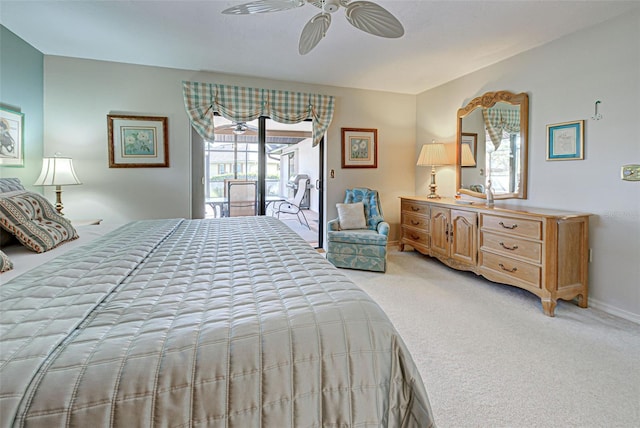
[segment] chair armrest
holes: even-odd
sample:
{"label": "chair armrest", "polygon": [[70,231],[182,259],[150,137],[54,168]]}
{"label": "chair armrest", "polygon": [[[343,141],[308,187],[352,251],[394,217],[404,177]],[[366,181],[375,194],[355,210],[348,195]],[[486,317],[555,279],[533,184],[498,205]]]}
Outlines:
{"label": "chair armrest", "polygon": [[384,235],[388,237],[389,231],[389,227],[390,229],[389,223],[383,221],[379,223],[378,224],[377,229],[378,233]]}
{"label": "chair armrest", "polygon": [[339,231],[340,229],[340,225],[339,220],[337,217],[336,219],[330,220],[328,223],[328,230],[331,231]]}

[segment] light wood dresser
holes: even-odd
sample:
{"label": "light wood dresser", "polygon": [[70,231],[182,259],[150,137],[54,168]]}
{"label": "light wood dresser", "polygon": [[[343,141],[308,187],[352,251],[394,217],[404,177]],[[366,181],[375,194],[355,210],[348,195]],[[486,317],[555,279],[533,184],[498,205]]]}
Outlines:
{"label": "light wood dresser", "polygon": [[542,209],[516,207],[498,202],[495,207],[487,207],[483,201],[471,204],[463,204],[453,199],[432,199],[417,197],[401,197],[401,230],[400,251],[408,245],[421,253],[435,258],[455,269],[471,271],[492,281],[522,288],[540,297],[544,314],[553,316],[558,299],[571,300],[576,298],[580,307],[586,308],[588,304],[588,228],[589,214]]}

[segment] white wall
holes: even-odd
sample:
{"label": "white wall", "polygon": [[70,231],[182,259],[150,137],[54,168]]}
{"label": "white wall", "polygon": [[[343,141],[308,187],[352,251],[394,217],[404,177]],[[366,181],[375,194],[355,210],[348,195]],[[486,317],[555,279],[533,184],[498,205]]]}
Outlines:
{"label": "white wall", "polygon": [[[74,165],[83,185],[64,187],[63,200],[68,218],[103,218],[107,223],[147,218],[185,217],[191,216],[190,181],[190,127],[183,103],[181,81],[188,80],[327,94],[336,97],[335,116],[327,134],[326,171],[335,170],[335,178],[326,180],[326,220],[336,216],[335,203],[343,201],[345,189],[356,186],[372,187],[380,191],[385,217],[392,225],[391,240],[397,239],[400,219],[398,195],[413,195],[415,155],[415,96],[286,82],[212,73],[170,69],[50,56],[45,56],[44,87],[45,122],[44,129],[44,156],[60,152],[74,159]],[[169,116],[170,168],[108,168],[107,133],[107,114],[114,112],[144,115]],[[341,169],[340,150],[341,127],[378,128],[378,169]]]}
{"label": "white wall", "polygon": [[[640,322],[640,182],[627,182],[620,179],[620,165],[640,162],[640,139],[637,128],[640,123],[640,13],[636,12],[550,43],[418,95],[417,100],[417,146],[433,139],[455,140],[457,110],[473,98],[487,91],[505,90],[528,93],[530,98],[528,199],[520,201],[521,206],[554,208],[592,213],[590,228],[590,245],[593,249],[593,261],[590,265],[590,304]],[[546,124],[585,119],[585,159],[576,161],[546,161]],[[451,196],[455,193],[453,169],[445,169],[438,173],[439,193]],[[425,191],[427,177],[423,171],[416,173],[416,189]],[[598,99],[602,120],[591,120]]]}

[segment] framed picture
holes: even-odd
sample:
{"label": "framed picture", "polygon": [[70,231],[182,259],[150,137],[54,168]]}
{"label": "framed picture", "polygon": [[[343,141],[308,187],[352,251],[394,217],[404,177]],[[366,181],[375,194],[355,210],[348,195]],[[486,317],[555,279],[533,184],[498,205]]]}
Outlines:
{"label": "framed picture", "polygon": [[9,166],[24,167],[24,113],[13,111],[0,106],[0,166]]}
{"label": "framed picture", "polygon": [[557,124],[547,125],[547,160],[577,160],[584,159],[584,120],[566,122]]}
{"label": "framed picture", "polygon": [[461,143],[464,145],[468,145],[471,153],[473,157],[473,162],[469,162],[471,161],[465,157],[465,151],[464,146],[461,151],[462,155],[461,164],[462,167],[469,167],[474,166],[477,162],[477,133],[461,133]]}
{"label": "framed picture", "polygon": [[342,136],[342,168],[377,168],[377,129],[341,128]]}
{"label": "framed picture", "polygon": [[169,167],[168,126],[168,117],[140,116],[108,115],[108,134],[109,168],[120,168],[135,167],[139,168],[154,167]]}

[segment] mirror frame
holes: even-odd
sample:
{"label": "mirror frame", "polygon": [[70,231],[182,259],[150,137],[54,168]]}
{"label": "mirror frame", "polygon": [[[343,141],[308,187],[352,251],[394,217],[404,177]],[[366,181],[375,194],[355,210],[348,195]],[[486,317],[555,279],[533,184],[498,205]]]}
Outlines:
{"label": "mirror frame", "polygon": [[488,108],[493,106],[498,102],[504,102],[513,105],[520,106],[521,142],[521,172],[520,187],[518,192],[499,194],[494,196],[494,199],[513,199],[511,198],[523,199],[527,198],[528,151],[528,95],[524,93],[515,94],[508,91],[498,91],[496,92],[488,92],[472,100],[466,105],[458,110],[457,115],[456,182],[456,188],[459,193],[481,198],[486,198],[485,194],[465,189],[460,189],[461,181],[461,156],[462,134],[462,119],[468,115],[474,110],[479,107]]}

